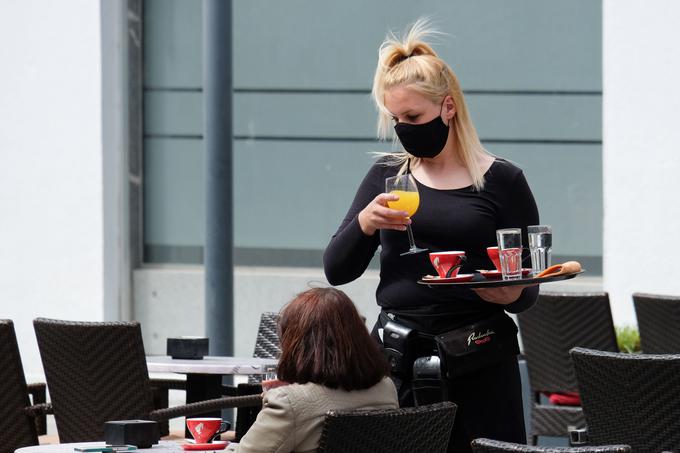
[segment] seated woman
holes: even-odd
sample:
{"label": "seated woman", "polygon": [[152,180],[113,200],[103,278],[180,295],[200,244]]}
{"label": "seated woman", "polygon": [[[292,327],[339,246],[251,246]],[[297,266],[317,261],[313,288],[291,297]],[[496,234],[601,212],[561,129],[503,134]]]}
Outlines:
{"label": "seated woman", "polygon": [[277,371],[278,378],[286,384],[264,392],[263,407],[252,427],[242,439],[237,449],[238,453],[263,452],[310,452],[318,449],[325,413],[331,410],[398,408],[397,392],[389,376],[389,364],[370,335],[354,305],[345,293],[334,288],[313,288],[300,294],[283,309],[280,320],[281,355]]}

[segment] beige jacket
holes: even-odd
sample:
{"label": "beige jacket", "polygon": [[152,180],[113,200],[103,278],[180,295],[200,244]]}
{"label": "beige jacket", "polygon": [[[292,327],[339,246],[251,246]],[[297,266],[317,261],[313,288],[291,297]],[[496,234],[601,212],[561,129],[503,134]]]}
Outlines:
{"label": "beige jacket", "polygon": [[264,394],[263,407],[252,427],[241,440],[236,451],[240,453],[267,452],[275,453],[292,452],[315,452],[318,446],[325,414],[331,409],[344,410],[363,408],[370,409],[398,408],[398,401],[395,386],[389,378],[385,378],[370,389],[349,392],[338,389],[333,389],[313,383],[288,385],[272,389]]}

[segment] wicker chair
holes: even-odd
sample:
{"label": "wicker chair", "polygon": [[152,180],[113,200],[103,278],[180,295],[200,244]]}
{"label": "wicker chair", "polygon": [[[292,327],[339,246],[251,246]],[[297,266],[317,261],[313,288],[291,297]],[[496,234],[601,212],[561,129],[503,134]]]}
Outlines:
{"label": "wicker chair", "polygon": [[104,423],[109,420],[148,419],[162,422],[174,417],[195,415],[226,408],[262,405],[260,395],[221,398],[169,408],[154,410],[152,388],[147,369],[140,324],[136,322],[74,322],[39,318],[33,321],[49,389],[59,436],[61,443],[103,440]]}
{"label": "wicker chair", "polygon": [[[278,327],[279,313],[266,312],[261,315],[253,356],[256,358],[273,359],[278,359],[281,353]],[[249,377],[249,382],[253,384],[260,383],[262,379],[262,375],[254,375]]]}
{"label": "wicker chair", "polygon": [[665,354],[680,353],[680,318],[680,297],[665,296],[639,293],[634,293],[633,297],[640,335],[642,353]]}
{"label": "wicker chair", "polygon": [[596,445],[623,443],[630,445],[637,452],[656,452],[680,449],[680,405],[677,400],[680,389],[680,355],[656,355],[615,353],[575,348],[571,352],[580,390],[587,426],[587,439],[589,444]]}
{"label": "wicker chair", "polygon": [[629,453],[632,451],[630,446],[626,445],[613,445],[601,446],[579,447],[542,447],[511,443],[482,438],[473,440],[471,444],[473,453],[495,453],[506,452],[529,453]]}
{"label": "wicker chair", "polygon": [[456,405],[450,402],[445,402],[414,408],[379,410],[329,411],[326,416],[320,440],[318,453],[377,453],[381,452],[400,453],[409,453],[419,451],[431,453],[446,452],[454,420]]}
{"label": "wicker chair", "polygon": [[[279,316],[278,313],[266,312],[261,315],[253,356],[254,358],[278,359],[281,352],[279,340],[278,325]],[[247,407],[238,411],[235,432],[235,441],[238,443],[255,421],[260,411],[261,407]],[[232,396],[253,395],[262,393],[261,381],[262,381],[262,375],[250,375],[247,384],[239,384],[238,387],[227,386],[223,386],[223,394]]]}
{"label": "wicker chair", "polygon": [[518,315],[518,320],[534,403],[532,408],[530,432],[532,444],[536,445],[539,436],[569,437],[569,427],[582,427],[586,424],[582,410],[579,406],[561,406],[541,403],[541,393],[577,392],[577,384],[569,354],[571,348],[578,346],[611,351],[618,351],[615,332],[607,293],[583,294],[569,294],[541,293],[536,306]]}
{"label": "wicker chair", "polygon": [[[50,406],[44,403],[45,399],[45,384],[34,385],[34,389],[42,392],[40,398],[34,398],[34,405],[30,405],[29,390],[26,382],[12,320],[0,320],[0,453],[13,452],[17,448],[39,444],[37,435],[45,433],[45,414],[50,412]],[[40,421],[39,427],[36,422]]]}

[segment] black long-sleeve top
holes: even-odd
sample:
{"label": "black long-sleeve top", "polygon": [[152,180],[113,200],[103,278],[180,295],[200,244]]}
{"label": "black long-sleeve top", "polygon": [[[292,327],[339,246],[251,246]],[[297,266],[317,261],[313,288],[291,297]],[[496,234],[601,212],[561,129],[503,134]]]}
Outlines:
{"label": "black long-sleeve top", "polygon": [[[372,166],[359,188],[348,212],[324,253],[324,270],[330,284],[339,285],[352,281],[363,274],[378,247],[381,246],[380,259],[380,281],[376,292],[377,304],[386,310],[408,311],[425,316],[447,315],[446,319],[455,319],[456,327],[480,320],[503,310],[515,313],[530,307],[537,300],[538,286],[526,288],[518,300],[507,306],[485,302],[471,289],[449,286],[430,287],[416,284],[423,275],[436,274],[427,252],[400,256],[409,247],[407,232],[392,230],[380,230],[371,236],[364,234],[358,222],[358,214],[379,194],[385,192],[385,179],[396,174],[399,168],[380,161]],[[494,269],[486,251],[487,247],[496,245],[496,230],[501,228],[520,227],[523,233],[523,245],[527,245],[527,225],[538,224],[538,209],[522,170],[506,160],[497,157],[485,175],[485,188],[478,192],[472,186],[460,189],[446,190],[433,189],[416,181],[420,199],[418,210],[412,217],[412,228],[416,244],[431,251],[461,250],[466,252],[467,261],[460,273],[470,273],[477,269]]]}

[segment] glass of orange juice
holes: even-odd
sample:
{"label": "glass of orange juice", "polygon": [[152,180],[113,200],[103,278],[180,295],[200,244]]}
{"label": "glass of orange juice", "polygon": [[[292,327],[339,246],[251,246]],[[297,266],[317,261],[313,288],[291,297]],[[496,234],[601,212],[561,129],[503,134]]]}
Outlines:
{"label": "glass of orange juice", "polygon": [[[388,202],[388,207],[392,209],[406,211],[410,219],[415,214],[419,206],[419,195],[417,187],[413,178],[410,173],[386,178],[386,192],[399,196],[398,200]],[[415,243],[414,238],[410,224],[406,226],[410,245],[409,250],[401,254],[402,256],[427,251],[427,249],[417,247]]]}

